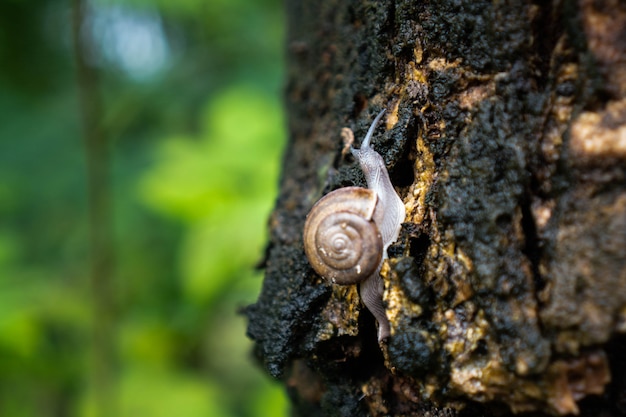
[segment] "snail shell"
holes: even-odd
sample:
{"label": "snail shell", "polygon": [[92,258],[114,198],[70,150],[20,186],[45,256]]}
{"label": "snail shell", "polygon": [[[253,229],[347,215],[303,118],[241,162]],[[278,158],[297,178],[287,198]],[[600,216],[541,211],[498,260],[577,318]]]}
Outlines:
{"label": "snail shell", "polygon": [[311,210],[306,219],[303,238],[306,256],[317,273],[337,284],[348,285],[360,282],[372,275],[380,265],[383,251],[383,242],[379,231],[373,219],[378,199],[376,192],[372,190],[358,187],[346,187],[331,192],[318,201]]}

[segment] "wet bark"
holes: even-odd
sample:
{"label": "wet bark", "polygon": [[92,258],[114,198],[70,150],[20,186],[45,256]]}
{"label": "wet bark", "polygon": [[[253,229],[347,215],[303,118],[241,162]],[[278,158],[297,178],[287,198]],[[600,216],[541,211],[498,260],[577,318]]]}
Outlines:
{"label": "wet bark", "polygon": [[[271,375],[286,384],[296,416],[471,415],[505,415],[513,413],[626,416],[626,177],[626,5],[619,0],[530,2],[518,1],[390,1],[288,0],[288,79],[286,101],[289,134],[279,198],[271,218],[264,285],[258,301],[246,310],[256,355]],[[373,146],[384,158],[394,185],[405,203],[407,217],[397,243],[391,247],[383,269],[385,311],[391,325],[391,337],[379,344],[376,338],[376,322],[360,302],[356,287],[333,286],[315,274],[304,255],[301,235],[306,213],[321,196],[342,186],[366,186],[361,171],[349,154],[342,153],[341,127],[349,127],[362,139],[373,117],[384,107],[387,115],[374,137]]]}

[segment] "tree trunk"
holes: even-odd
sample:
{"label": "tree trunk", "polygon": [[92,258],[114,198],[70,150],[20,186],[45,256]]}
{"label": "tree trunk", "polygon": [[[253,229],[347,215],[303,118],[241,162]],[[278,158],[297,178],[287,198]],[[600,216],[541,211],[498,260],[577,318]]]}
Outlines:
{"label": "tree trunk", "polygon": [[[288,80],[286,96],[290,138],[284,161],[280,195],[271,218],[264,287],[257,302],[246,310],[256,354],[269,372],[287,385],[296,416],[499,415],[523,412],[617,416],[626,415],[626,179],[626,4],[620,0],[535,2],[454,0],[434,1],[288,0]],[[306,214],[322,195],[346,185],[366,186],[357,162],[342,150],[341,127],[351,127],[359,143],[375,115],[384,107],[388,111],[373,139],[373,146],[383,157],[394,185],[405,204],[407,216],[397,243],[390,248],[382,270],[385,312],[391,324],[391,337],[378,344],[375,319],[361,304],[356,286],[334,286],[314,273],[303,251],[302,232]]]}

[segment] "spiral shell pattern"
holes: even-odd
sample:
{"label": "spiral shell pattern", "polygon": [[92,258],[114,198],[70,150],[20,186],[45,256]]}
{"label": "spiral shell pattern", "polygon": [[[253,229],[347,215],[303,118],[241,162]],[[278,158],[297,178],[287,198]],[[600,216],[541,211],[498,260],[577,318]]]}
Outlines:
{"label": "spiral shell pattern", "polygon": [[321,199],[312,209],[307,218],[304,229],[304,243],[305,251],[311,265],[318,274],[338,284],[347,285],[360,282],[375,272],[382,258],[383,242],[377,227],[372,218],[377,201],[377,195],[370,190],[357,187],[347,187],[333,191]]}

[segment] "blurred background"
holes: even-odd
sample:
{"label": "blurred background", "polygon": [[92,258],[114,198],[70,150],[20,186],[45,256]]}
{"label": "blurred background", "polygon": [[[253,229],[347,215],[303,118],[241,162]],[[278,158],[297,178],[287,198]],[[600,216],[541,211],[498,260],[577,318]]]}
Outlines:
{"label": "blurred background", "polygon": [[282,416],[289,411],[284,393],[251,359],[251,343],[245,337],[246,321],[237,311],[257,298],[263,274],[253,268],[262,259],[268,216],[276,196],[281,154],[285,140],[282,109],[284,19],[281,0],[1,0],[0,5],[0,416],[16,417],[37,416],[187,416]]}

